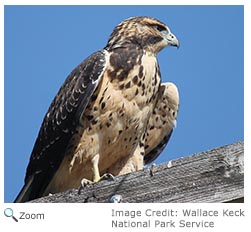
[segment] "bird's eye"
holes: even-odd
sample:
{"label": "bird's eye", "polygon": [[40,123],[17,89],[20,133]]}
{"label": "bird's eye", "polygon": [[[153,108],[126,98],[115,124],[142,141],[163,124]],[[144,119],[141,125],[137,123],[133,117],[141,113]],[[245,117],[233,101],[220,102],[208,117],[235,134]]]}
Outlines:
{"label": "bird's eye", "polygon": [[155,28],[159,31],[161,31],[159,32],[163,31],[167,29],[163,26],[158,24],[154,26],[156,27]]}

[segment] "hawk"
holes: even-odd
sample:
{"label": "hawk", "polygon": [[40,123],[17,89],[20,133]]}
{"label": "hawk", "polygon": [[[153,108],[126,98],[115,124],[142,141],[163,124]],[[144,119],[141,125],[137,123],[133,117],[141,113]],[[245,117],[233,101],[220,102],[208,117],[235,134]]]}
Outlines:
{"label": "hawk", "polygon": [[148,17],[132,17],[118,24],[110,36],[107,44],[103,49],[93,53],[75,68],[70,74],[65,81],[52,102],[44,118],[29,160],[25,178],[25,184],[14,202],[26,202],[46,195],[78,187],[83,179],[90,182],[98,182],[107,172],[115,176],[142,169],[144,165],[155,160],[166,145],[175,126],[179,102],[178,90],[174,84],[170,83],[161,84],[161,75],[156,55],[166,46],[179,46],[179,41],[165,24],[156,19]]}

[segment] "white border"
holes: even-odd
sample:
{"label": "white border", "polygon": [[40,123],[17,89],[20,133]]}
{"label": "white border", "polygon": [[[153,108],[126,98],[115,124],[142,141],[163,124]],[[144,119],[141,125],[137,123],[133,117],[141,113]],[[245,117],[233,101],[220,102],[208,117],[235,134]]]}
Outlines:
{"label": "white border", "polygon": [[[94,230],[101,229],[104,231],[121,231],[110,229],[111,213],[111,208],[116,207],[112,204],[90,204],[86,205],[80,204],[14,204],[3,204],[4,198],[2,190],[0,196],[1,201],[0,216],[1,225],[5,224],[16,229],[22,230],[22,225],[26,231],[44,231],[46,228],[53,229],[55,225],[59,229],[74,229],[85,230],[90,229]],[[174,1],[176,0],[162,1],[158,0],[152,1],[142,1],[130,0],[117,2],[106,0],[106,5],[171,5],[244,5],[244,30],[245,35],[244,44],[245,48],[244,57],[244,83],[245,99],[244,103],[245,111],[245,142],[245,171],[245,186],[245,204],[153,204],[150,205],[146,204],[120,204],[115,206],[124,209],[133,209],[149,207],[157,209],[162,209],[167,207],[180,210],[181,207],[192,208],[200,208],[221,210],[227,207],[234,209],[245,209],[247,213],[248,208],[251,204],[251,195],[250,186],[251,181],[249,168],[251,161],[249,153],[251,150],[249,142],[251,138],[250,133],[251,129],[250,122],[250,115],[248,111],[250,103],[249,101],[250,83],[250,64],[251,60],[250,51],[250,43],[251,39],[250,32],[251,29],[250,24],[251,6],[249,0],[213,0],[209,1],[205,0],[194,0],[192,1],[188,0]],[[1,161],[1,174],[0,183],[3,188],[4,184],[4,113],[4,51],[4,37],[2,36],[4,31],[4,5],[104,5],[104,1],[85,1],[73,0],[69,1],[49,0],[40,1],[30,0],[23,1],[17,0],[2,0],[0,4],[0,30],[1,34],[0,41],[0,51],[2,51],[0,58],[0,68],[1,72],[0,87],[0,106],[2,110],[0,125],[1,131],[0,136],[1,138],[0,145],[2,157]],[[21,211],[37,212],[41,211],[45,212],[47,218],[46,223],[42,222],[35,222],[29,221],[29,223],[25,222],[15,224],[10,218],[4,218],[2,211],[9,206],[15,208],[16,212]],[[218,231],[235,230],[248,231],[250,226],[248,223],[248,218],[251,219],[249,214],[244,219],[233,218],[232,220],[216,219],[218,225],[216,229],[209,231]],[[169,229],[163,229],[162,231],[173,231]],[[133,231],[133,229],[122,230],[123,231]],[[156,230],[141,230],[144,231],[158,231]],[[195,230],[196,231],[203,231],[203,229]],[[238,46],[238,44],[233,44],[233,46]],[[233,29],[233,37],[234,35],[234,27]],[[186,232],[186,229],[181,230]]]}
{"label": "white border", "polygon": [[[0,118],[0,149],[1,155],[0,159],[1,159],[0,165],[1,165],[0,179],[0,183],[2,187],[3,191],[4,191],[4,9],[3,5],[1,5],[0,10],[0,49],[1,53],[0,60],[0,76],[1,74],[0,81],[0,107],[1,111]],[[1,192],[0,193],[0,198],[2,203],[4,201],[4,197],[3,196],[4,192]]]}
{"label": "white border", "polygon": [[[249,4],[245,4],[244,13],[244,138],[246,142],[244,144],[245,154],[244,158],[245,164],[245,170],[250,170],[251,158],[249,154],[250,154],[251,148],[251,135],[250,137],[251,128],[250,117],[251,119],[250,110],[250,74],[251,76],[250,68],[251,56],[250,54],[251,48],[250,44],[251,40],[251,28],[250,24],[251,20],[251,5],[249,1]],[[244,193],[245,191],[245,196],[250,196],[251,194],[251,176],[248,171],[245,171],[245,179],[244,177],[245,184]],[[251,198],[247,197],[245,203],[249,204],[249,207],[251,204]]]}
{"label": "white border", "polygon": [[106,0],[104,4],[104,1],[100,0],[94,0],[92,1],[88,0],[82,1],[84,0],[70,0],[72,1],[66,0],[2,0],[2,4],[4,5],[245,5],[249,4],[249,0],[158,0],[152,1],[148,0],[142,1],[144,0],[122,0],[118,1],[110,0]]}

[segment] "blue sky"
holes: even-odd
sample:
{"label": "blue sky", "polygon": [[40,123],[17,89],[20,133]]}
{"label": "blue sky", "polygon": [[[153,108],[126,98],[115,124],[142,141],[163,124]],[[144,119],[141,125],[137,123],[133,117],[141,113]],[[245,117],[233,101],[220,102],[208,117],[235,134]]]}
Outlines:
{"label": "blue sky", "polygon": [[181,45],[179,49],[167,48],[158,55],[163,81],[172,81],[178,86],[180,94],[180,108],[177,126],[168,145],[156,162],[159,163],[244,139],[244,108],[243,101],[244,87],[243,66],[244,60],[243,33],[243,6],[237,6],[5,6],[5,65],[5,113],[5,158],[5,202],[12,202],[22,186],[28,160],[43,118],[53,98],[64,80],[74,67],[94,51],[101,49],[105,46],[109,35],[117,24],[128,17],[144,15],[154,17],[166,23],[179,39]]}

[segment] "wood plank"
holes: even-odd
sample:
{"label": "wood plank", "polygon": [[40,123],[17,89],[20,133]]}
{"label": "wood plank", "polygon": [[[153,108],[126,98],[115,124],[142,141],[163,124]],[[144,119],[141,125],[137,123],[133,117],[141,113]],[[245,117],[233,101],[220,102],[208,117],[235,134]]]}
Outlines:
{"label": "wood plank", "polygon": [[182,203],[188,202],[193,203],[226,202],[242,202],[244,198],[244,142],[238,142],[224,146],[168,162],[155,166],[152,176],[149,168],[132,173],[116,177],[113,181],[103,181],[85,187],[79,195],[77,189],[72,189],[62,193],[55,194],[35,200],[31,202],[68,202],[72,203],[89,202],[109,202],[110,197],[117,194],[122,196],[122,202],[159,202]]}

